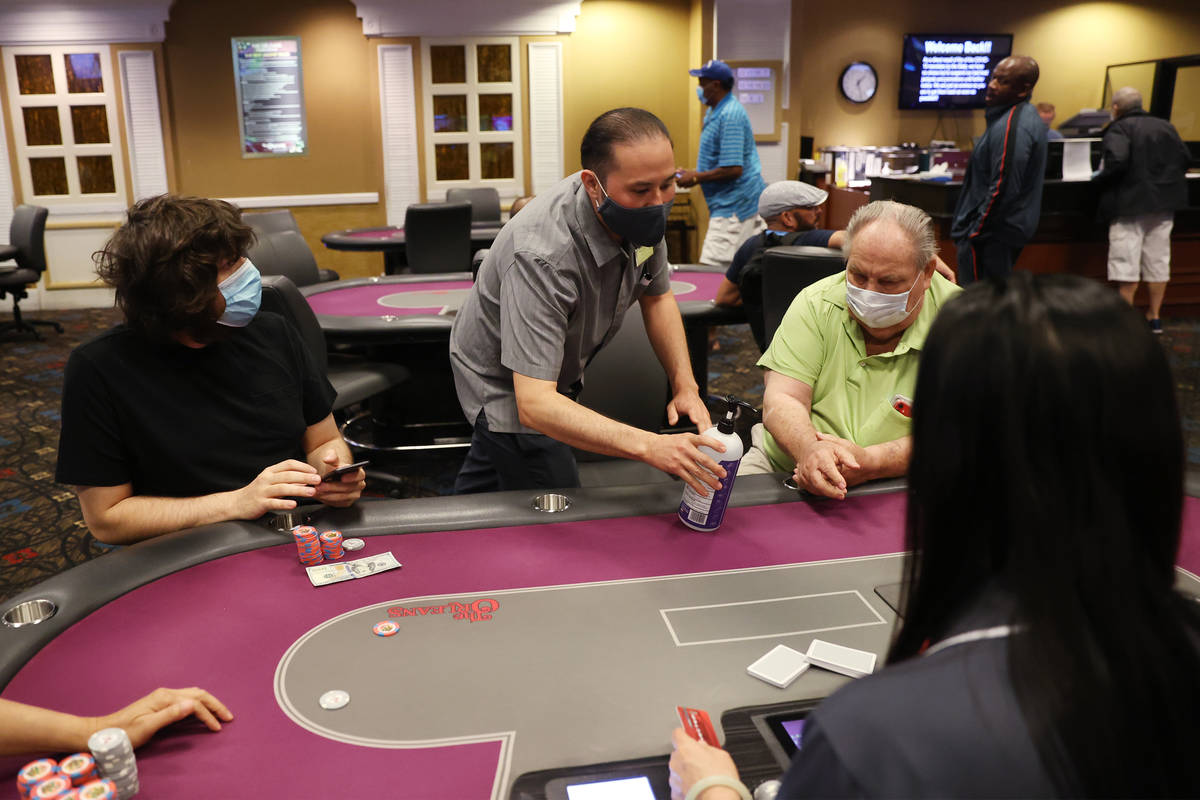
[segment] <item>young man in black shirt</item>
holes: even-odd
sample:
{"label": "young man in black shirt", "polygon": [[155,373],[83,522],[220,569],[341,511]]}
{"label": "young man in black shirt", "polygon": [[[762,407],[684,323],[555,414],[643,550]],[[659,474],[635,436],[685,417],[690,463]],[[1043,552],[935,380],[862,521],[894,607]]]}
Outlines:
{"label": "young man in black shirt", "polygon": [[244,255],[253,235],[235,207],[221,201],[164,195],[139,202],[129,210],[127,221],[96,256],[98,275],[113,287],[126,321],[72,352],[65,371],[57,481],[75,486],[88,529],[103,542],[126,544],[183,528],[295,508],[297,498],[311,498],[336,507],[357,501],[365,482],[361,469],[337,481],[321,482],[321,475],[353,459],[330,413],[335,393],[291,325],[279,315],[258,312],[261,289],[258,272]]}

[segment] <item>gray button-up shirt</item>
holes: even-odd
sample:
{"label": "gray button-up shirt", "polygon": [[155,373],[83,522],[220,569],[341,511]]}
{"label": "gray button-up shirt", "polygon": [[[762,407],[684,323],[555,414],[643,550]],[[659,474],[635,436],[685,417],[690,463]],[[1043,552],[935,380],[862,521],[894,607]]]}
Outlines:
{"label": "gray button-up shirt", "polygon": [[664,242],[650,249],[615,243],[597,217],[578,172],[537,197],[504,227],[482,263],[475,285],[457,314],[450,337],[450,356],[458,397],[468,420],[473,423],[482,409],[491,431],[511,433],[538,433],[519,423],[512,373],[556,382],[559,391],[573,397],[581,385],[584,369],[596,352],[617,333],[626,312],[642,294],[659,295],[671,290]]}

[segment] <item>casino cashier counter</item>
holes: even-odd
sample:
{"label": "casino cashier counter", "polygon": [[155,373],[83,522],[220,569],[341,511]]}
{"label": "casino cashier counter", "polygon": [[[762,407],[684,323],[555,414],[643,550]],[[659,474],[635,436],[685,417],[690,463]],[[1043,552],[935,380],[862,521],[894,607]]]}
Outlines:
{"label": "casino cashier counter", "polygon": [[[705,711],[751,789],[780,776],[801,735],[804,713],[850,677],[815,666],[805,669],[780,644],[853,675],[868,672],[890,642],[902,565],[904,495],[897,481],[861,487],[843,502],[810,500],[782,486],[782,474],[739,478],[723,526],[715,533],[696,533],[678,522],[678,483],[570,490],[569,501],[520,492],[448,498],[361,502],[351,509],[319,509],[310,518],[323,559],[308,571],[297,555],[317,561],[311,531],[272,530],[264,523],[224,523],[143,542],[77,567],[6,603],[0,634],[0,685],[6,698],[93,715],[119,706],[157,686],[204,686],[229,706],[236,719],[215,735],[184,724],[166,730],[136,753],[137,778],[144,798],[279,797],[522,798],[665,797],[670,730],[682,722],[703,732]],[[1179,582],[1200,594],[1200,507],[1189,497]],[[327,559],[320,534],[336,530],[364,546]],[[13,781],[24,760],[10,765],[0,780]]]}

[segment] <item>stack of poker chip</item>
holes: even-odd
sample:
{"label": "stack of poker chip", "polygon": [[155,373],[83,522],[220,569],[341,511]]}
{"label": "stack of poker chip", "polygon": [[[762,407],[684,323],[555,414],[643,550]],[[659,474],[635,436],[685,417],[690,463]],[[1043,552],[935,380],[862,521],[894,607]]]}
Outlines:
{"label": "stack of poker chip", "polygon": [[343,545],[343,536],[341,532],[336,530],[332,530],[321,533],[319,537],[324,558],[332,560],[340,559],[344,556]]}
{"label": "stack of poker chip", "polygon": [[59,765],[54,759],[40,759],[26,764],[17,774],[17,786],[21,800],[29,800],[30,794],[38,783],[46,780],[59,773]]}
{"label": "stack of poker chip", "polygon": [[292,531],[298,550],[300,562],[306,566],[312,566],[323,562],[322,547],[316,528],[309,526],[296,526]]}
{"label": "stack of poker chip", "polygon": [[125,731],[119,728],[107,728],[93,734],[88,741],[88,746],[94,758],[100,775],[111,782],[115,787],[119,800],[128,800],[140,790],[137,767],[131,743]]}

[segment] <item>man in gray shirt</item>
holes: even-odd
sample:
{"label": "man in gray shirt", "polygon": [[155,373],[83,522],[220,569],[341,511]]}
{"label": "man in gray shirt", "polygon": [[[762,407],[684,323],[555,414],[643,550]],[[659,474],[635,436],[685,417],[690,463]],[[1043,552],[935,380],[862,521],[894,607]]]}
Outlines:
{"label": "man in gray shirt", "polygon": [[450,357],[460,404],[475,427],[470,450],[456,482],[456,492],[578,487],[578,471],[570,447],[642,461],[684,480],[699,491],[717,488],[725,470],[697,449],[702,444],[721,452],[720,443],[695,434],[659,435],[611,420],[574,402],[589,360],[618,332],[627,309],[638,301],[650,341],[671,382],[673,397],[666,409],[669,424],[685,415],[703,431],[712,425],[690,367],[680,312],[671,291],[663,233],[675,189],[674,151],[666,128],[658,118],[642,109],[626,108],[606,112],[592,123],[581,142],[581,170],[538,196],[503,229],[481,265],[475,285],[457,315],[450,339]]}

